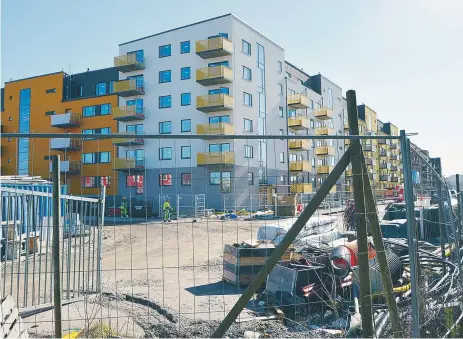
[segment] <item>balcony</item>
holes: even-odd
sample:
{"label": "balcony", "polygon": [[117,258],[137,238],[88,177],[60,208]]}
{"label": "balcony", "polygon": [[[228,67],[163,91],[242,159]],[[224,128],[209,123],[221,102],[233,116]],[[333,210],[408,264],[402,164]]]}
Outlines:
{"label": "balcony", "polygon": [[200,124],[196,125],[196,132],[197,134],[206,135],[231,135],[235,134],[234,126],[232,124],[220,122],[221,123]]}
{"label": "balcony", "polygon": [[304,150],[308,150],[311,148],[311,144],[312,144],[311,140],[290,140],[289,143],[289,149],[292,150],[298,150],[302,151]]}
{"label": "balcony", "polygon": [[330,156],[335,155],[335,152],[334,147],[328,146],[318,146],[320,147],[316,147],[316,155],[323,156]]}
{"label": "balcony", "polygon": [[349,130],[349,126],[348,123],[344,123],[344,128],[345,130]]}
{"label": "balcony", "polygon": [[394,171],[398,171],[398,166],[394,164],[392,165],[391,166],[391,170]]}
{"label": "balcony", "polygon": [[293,193],[312,193],[312,184],[310,183],[299,183],[295,184],[291,184],[290,187],[290,192]]}
{"label": "balcony", "polygon": [[333,112],[331,109],[324,107],[316,110],[314,114],[315,114],[315,118],[322,120],[332,119],[333,117]]}
{"label": "balcony", "polygon": [[366,145],[363,145],[362,149],[364,150],[362,151],[369,152],[376,152],[376,146],[371,144],[365,144]]}
{"label": "balcony", "polygon": [[142,84],[137,84],[136,80],[132,79],[125,79],[127,80],[122,80],[114,82],[114,94],[116,94],[123,97],[135,96],[144,94],[144,88]]}
{"label": "balcony", "polygon": [[196,54],[202,58],[205,59],[213,58],[230,55],[233,53],[233,45],[231,41],[223,37],[215,37],[207,39],[204,40],[196,41]]}
{"label": "balcony", "polygon": [[124,73],[126,72],[130,72],[138,70],[141,70],[145,68],[145,66],[144,62],[138,61],[135,52],[131,54],[123,55],[115,57],[114,60],[114,65],[119,71]]}
{"label": "balcony", "polygon": [[392,154],[391,156],[390,154],[390,159],[395,161],[400,160],[400,156],[396,154]]}
{"label": "balcony", "polygon": [[389,156],[389,152],[385,150],[383,150],[383,149],[379,151],[379,156],[382,157],[387,157]]}
{"label": "balcony", "polygon": [[392,176],[391,178],[391,182],[399,182],[399,177],[397,176]]}
{"label": "balcony", "polygon": [[380,177],[380,181],[390,181],[390,179],[389,175],[381,174]]}
{"label": "balcony", "polygon": [[143,171],[145,168],[145,164],[144,159],[128,158],[116,158],[114,159],[113,160],[113,169],[119,171]]}
{"label": "balcony", "polygon": [[76,127],[80,125],[80,121],[81,117],[79,114],[68,112],[63,114],[53,115],[51,117],[51,126],[54,127],[66,128],[71,127]]}
{"label": "balcony", "polygon": [[301,116],[297,116],[295,117],[289,117],[288,120],[288,127],[295,130],[300,130],[309,129],[310,125],[309,120],[307,117]]}
{"label": "balcony", "polygon": [[345,139],[344,142],[345,146],[349,146],[351,143],[351,139]]}
{"label": "balcony", "polygon": [[127,137],[125,138],[116,138],[113,140],[113,144],[117,146],[125,146],[138,145],[142,145],[144,144],[144,140],[142,136],[143,135],[139,135],[132,133],[118,133],[122,135],[127,135]]}
{"label": "balcony", "polygon": [[353,174],[352,170],[346,170],[345,172],[345,176],[349,176],[347,177],[353,176]]}
{"label": "balcony", "polygon": [[288,106],[293,109],[304,109],[309,107],[309,100],[305,95],[301,94],[292,94],[287,97]]}
{"label": "balcony", "polygon": [[[79,161],[60,161],[60,173],[73,174],[80,174],[81,168],[81,162]],[[51,173],[52,171],[52,164],[50,163],[49,169]]]}
{"label": "balcony", "polygon": [[209,67],[198,69],[196,71],[196,82],[204,86],[216,85],[221,84],[231,83],[233,80],[233,72],[231,68],[224,66],[215,66],[213,67]]}
{"label": "balcony", "polygon": [[388,163],[380,163],[379,168],[382,169],[390,169],[391,167],[392,166]]}
{"label": "balcony", "polygon": [[311,170],[311,166],[310,162],[306,161],[291,161],[289,164],[289,168],[291,172],[308,172]]}
{"label": "balcony", "polygon": [[212,94],[214,95],[197,96],[196,101],[196,109],[202,112],[207,113],[213,112],[228,111],[233,110],[233,97],[226,94]]}
{"label": "balcony", "polygon": [[230,166],[234,165],[235,161],[235,156],[234,152],[204,152],[202,153],[197,153],[197,164],[198,166],[205,165],[219,165]]}
{"label": "balcony", "polygon": [[315,129],[316,135],[332,135],[334,134],[334,130],[332,128],[326,127],[319,127]]}
{"label": "balcony", "polygon": [[75,138],[52,138],[50,142],[50,149],[52,150],[67,151],[80,150],[81,148],[81,139]]}
{"label": "balcony", "polygon": [[328,174],[333,170],[333,166],[327,165],[320,165],[322,166],[317,166],[317,174]]}
{"label": "balcony", "polygon": [[113,107],[113,119],[119,121],[131,121],[144,120],[145,118],[145,109],[146,108],[138,106],[133,105],[129,106]]}

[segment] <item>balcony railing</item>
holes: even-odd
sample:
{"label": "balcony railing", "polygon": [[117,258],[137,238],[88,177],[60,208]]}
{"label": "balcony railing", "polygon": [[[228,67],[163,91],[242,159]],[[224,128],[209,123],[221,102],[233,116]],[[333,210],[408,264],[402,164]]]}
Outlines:
{"label": "balcony railing", "polygon": [[138,61],[136,55],[134,54],[126,54],[128,55],[123,55],[115,57],[114,60],[114,65],[119,71],[124,73],[139,70],[141,70],[145,68],[145,66],[144,62],[142,62]]}
{"label": "balcony railing", "polygon": [[72,112],[68,112],[66,113],[54,115],[51,116],[51,126],[54,127],[66,128],[69,127],[75,127],[80,125],[81,115]]}
{"label": "balcony railing", "polygon": [[290,140],[289,143],[289,149],[292,150],[309,150],[311,147],[311,140]]}
{"label": "balcony railing", "polygon": [[113,160],[113,169],[119,171],[141,171],[145,169],[145,163],[144,159],[136,158],[116,158],[114,159]]}
{"label": "balcony railing", "polygon": [[392,154],[391,156],[390,154],[390,159],[396,161],[400,159],[400,156],[396,154]]}
{"label": "balcony railing", "polygon": [[50,149],[52,150],[71,151],[76,150],[80,150],[81,148],[81,140],[77,138],[52,138],[50,142]]}
{"label": "balcony railing", "polygon": [[293,193],[312,193],[312,184],[310,183],[299,183],[295,184],[291,184],[290,187],[290,192]]}
{"label": "balcony railing", "polygon": [[196,82],[204,86],[207,86],[220,84],[231,83],[233,80],[233,71],[231,68],[224,66],[215,66],[213,67],[209,67],[198,69],[196,71]]}
{"label": "balcony railing", "polygon": [[204,152],[202,153],[197,153],[197,164],[198,166],[203,165],[234,165],[235,161],[235,156],[234,152]]}
{"label": "balcony railing", "polygon": [[326,127],[319,127],[315,129],[316,135],[330,135],[334,134],[334,130],[332,128]]}
{"label": "balcony railing", "polygon": [[382,169],[390,169],[391,167],[392,166],[388,163],[380,163],[379,168]]}
{"label": "balcony railing", "polygon": [[289,167],[290,171],[295,172],[308,172],[311,170],[311,166],[310,162],[306,161],[292,161],[289,163]]}
{"label": "balcony railing", "polygon": [[144,89],[143,85],[139,83],[137,85],[137,81],[133,79],[125,79],[127,80],[122,80],[114,82],[114,93],[120,96],[124,97],[142,95],[144,94]]}
{"label": "balcony railing", "polygon": [[233,53],[233,45],[231,41],[223,37],[216,37],[207,39],[204,40],[196,41],[196,54],[204,59],[213,58],[230,55]]}
{"label": "balcony railing", "polygon": [[213,95],[197,96],[196,101],[196,109],[205,113],[225,111],[233,110],[233,97],[226,94],[211,94]]}
{"label": "balcony railing", "polygon": [[[81,162],[79,161],[60,161],[60,171],[61,173],[74,174],[79,174],[81,170]],[[49,171],[52,172],[52,165],[50,162]]]}
{"label": "balcony railing", "polygon": [[305,95],[301,94],[290,94],[292,95],[288,95],[287,99],[288,105],[290,108],[297,109],[304,109],[309,107],[309,100]]}
{"label": "balcony railing", "polygon": [[333,118],[333,112],[331,109],[324,107],[316,110],[314,114],[315,114],[315,118],[322,120],[331,119]]}
{"label": "balcony railing", "polygon": [[333,170],[333,166],[327,165],[319,165],[321,166],[317,166],[317,174],[328,174]]}
{"label": "balcony railing", "polygon": [[328,156],[335,155],[335,152],[334,147],[328,146],[320,146],[316,148],[316,155],[323,156],[323,155]]}
{"label": "balcony railing", "polygon": [[235,134],[234,126],[231,124],[222,122],[220,123],[198,124],[196,127],[196,132],[197,134],[208,135],[230,135]]}
{"label": "balcony railing", "polygon": [[114,138],[113,140],[113,144],[119,146],[120,146],[143,145],[144,143],[143,135],[134,133],[126,133],[120,132],[119,134],[128,136],[124,138]]}
{"label": "balcony railing", "polygon": [[309,120],[307,117],[301,116],[297,116],[295,117],[289,117],[288,120],[288,127],[293,129],[298,130],[309,129],[310,125]]}
{"label": "balcony railing", "polygon": [[380,181],[390,181],[390,179],[389,175],[387,175],[381,174],[380,177]]}
{"label": "balcony railing", "polygon": [[376,146],[371,144],[365,144],[366,145],[363,145],[362,149],[364,150],[362,151],[369,152],[376,152]]}
{"label": "balcony railing", "polygon": [[392,176],[391,178],[391,182],[399,182],[399,177],[397,176]]}
{"label": "balcony railing", "polygon": [[119,121],[129,121],[144,120],[145,118],[145,109],[146,108],[138,106],[133,105],[129,106],[113,107],[113,119]]}

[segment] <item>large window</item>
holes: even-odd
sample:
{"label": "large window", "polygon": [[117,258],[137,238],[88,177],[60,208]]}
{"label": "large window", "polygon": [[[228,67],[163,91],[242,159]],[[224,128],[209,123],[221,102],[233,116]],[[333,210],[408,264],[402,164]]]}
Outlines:
{"label": "large window", "polygon": [[169,173],[159,174],[159,185],[162,186],[171,186],[172,184],[172,175]]}
{"label": "large window", "polygon": [[143,124],[137,124],[133,125],[126,125],[126,132],[129,134],[143,134]]}
{"label": "large window", "polygon": [[171,95],[166,95],[168,96],[160,96],[159,99],[159,108],[167,108],[171,107]]}
{"label": "large window", "polygon": [[191,105],[191,93],[182,93],[181,96],[181,106],[186,106]]}
{"label": "large window", "polygon": [[160,122],[159,125],[159,134],[168,134],[172,133],[172,122],[170,121],[166,121],[164,122]]}
{"label": "large window", "polygon": [[101,115],[107,115],[111,114],[111,104],[102,104],[100,108]]}
{"label": "large window", "polygon": [[213,185],[220,185],[220,172],[210,172],[210,184]]}
{"label": "large window", "polygon": [[91,117],[96,115],[96,106],[86,106],[82,108],[82,113],[83,117]]}
{"label": "large window", "polygon": [[251,55],[251,44],[248,42],[244,40],[242,40],[242,52],[246,54],[247,55]]}
{"label": "large window", "polygon": [[181,176],[181,185],[184,186],[191,186],[192,177],[191,173],[182,173]]}
{"label": "large window", "polygon": [[101,134],[111,134],[111,128],[109,127],[104,127],[106,128],[101,128],[100,131]]}
{"label": "large window", "polygon": [[[31,102],[31,88],[21,89],[19,97],[20,97],[19,108],[19,133],[29,133],[30,131]],[[18,139],[18,174],[29,174],[29,139],[23,138]],[[11,122],[11,117],[9,119]]]}
{"label": "large window", "polygon": [[246,92],[243,92],[243,103],[248,106],[252,106],[252,95]]}
{"label": "large window", "polygon": [[163,148],[159,148],[159,159],[162,160],[171,160],[172,158],[172,148],[170,147],[161,147]]}
{"label": "large window", "polygon": [[96,95],[103,95],[107,94],[106,86],[106,82],[96,83]]}
{"label": "large window", "polygon": [[97,186],[97,177],[93,176],[84,176],[86,177],[82,177],[81,183],[83,184],[81,186],[84,188],[96,188]]}
{"label": "large window", "polygon": [[159,83],[166,83],[171,82],[171,70],[166,70],[162,71],[159,71]]}
{"label": "large window", "polygon": [[248,172],[248,185],[254,185],[254,173],[252,172]]}
{"label": "large window", "polygon": [[282,106],[279,106],[279,117],[284,117],[284,111]]}
{"label": "large window", "polygon": [[211,186],[212,185],[221,185],[221,191],[224,192],[231,192],[231,172],[210,172],[210,176],[209,177]]}
{"label": "large window", "polygon": [[100,152],[99,155],[99,162],[102,163],[110,163],[111,161],[111,152],[107,151],[105,152]]}
{"label": "large window", "polygon": [[210,144],[209,147],[209,152],[230,152],[230,144],[228,143],[224,143],[222,144]]}
{"label": "large window", "polygon": [[245,145],[245,158],[253,158],[253,147],[249,145]]}
{"label": "large window", "polygon": [[109,176],[100,176],[100,187],[110,187],[111,181],[111,177]]}
{"label": "large window", "polygon": [[330,88],[328,88],[328,106],[329,108],[333,108],[333,100],[332,89]]}
{"label": "large window", "polygon": [[191,157],[191,146],[181,146],[181,158],[184,159],[190,159]]}
{"label": "large window", "polygon": [[180,46],[181,54],[190,53],[190,41],[184,41],[180,43]]}
{"label": "large window", "polygon": [[191,120],[189,119],[183,119],[185,120],[181,120],[181,132],[191,132]]}
{"label": "large window", "polygon": [[190,67],[184,67],[182,68],[181,69],[181,80],[186,80],[191,78],[191,71]]}
{"label": "large window", "polygon": [[252,76],[251,69],[247,67],[243,66],[243,73],[242,77],[247,80],[251,80],[252,78]]}
{"label": "large window", "polygon": [[228,115],[224,116],[219,116],[209,117],[209,122],[210,124],[217,123],[230,123],[230,116]]}
{"label": "large window", "polygon": [[159,56],[160,58],[165,57],[171,56],[171,45],[169,44],[167,45],[159,46]]}
{"label": "large window", "polygon": [[96,162],[96,153],[83,153],[82,156],[82,163],[85,164],[95,164]]}
{"label": "large window", "polygon": [[248,132],[252,132],[253,130],[253,124],[252,120],[244,118],[244,131]]}

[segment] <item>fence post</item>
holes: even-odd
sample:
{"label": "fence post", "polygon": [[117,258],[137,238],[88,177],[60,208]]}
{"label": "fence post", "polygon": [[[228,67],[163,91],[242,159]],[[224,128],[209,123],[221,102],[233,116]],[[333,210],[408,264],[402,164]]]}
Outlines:
{"label": "fence post", "polygon": [[457,196],[456,194],[457,204],[457,215],[459,223],[458,228],[457,226],[456,245],[459,252],[461,241],[461,230],[463,226],[463,220],[462,216],[463,208],[460,203],[461,197],[459,179],[460,181],[459,174],[456,174],[456,188]]}
{"label": "fence post", "polygon": [[181,195],[177,194],[176,209],[176,217],[177,221],[179,220],[180,204],[180,196]]}
{"label": "fence post", "polygon": [[60,193],[60,155],[52,155],[52,168],[53,192],[52,196],[53,210],[53,218],[52,257],[53,263],[54,285],[54,316],[55,338],[62,338],[62,297],[61,276],[60,267],[61,269],[60,259],[60,204],[61,200]]}
{"label": "fence post", "polygon": [[106,190],[106,186],[103,186],[101,199],[100,203],[101,209],[99,218],[98,231],[98,235],[97,240],[98,238],[97,265],[97,277],[96,290],[99,294],[101,292],[102,270],[102,228],[104,225],[105,208]]}
{"label": "fence post", "polygon": [[436,175],[437,192],[438,198],[439,226],[440,243],[441,251],[441,257],[443,261],[443,265],[442,266],[444,275],[446,273],[446,269],[447,267],[444,261],[445,261],[445,241],[444,236],[445,232],[444,227],[445,220],[444,217],[442,193],[442,184],[439,177],[437,176]]}

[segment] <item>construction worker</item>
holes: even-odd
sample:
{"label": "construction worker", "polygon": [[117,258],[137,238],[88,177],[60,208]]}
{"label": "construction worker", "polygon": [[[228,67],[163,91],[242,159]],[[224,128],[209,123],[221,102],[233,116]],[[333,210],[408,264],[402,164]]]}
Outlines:
{"label": "construction worker", "polygon": [[120,211],[121,209],[121,219],[125,217],[128,218],[129,218],[128,213],[128,205],[126,199],[126,197],[124,196],[122,201],[121,202]]}
{"label": "construction worker", "polygon": [[163,205],[164,217],[164,222],[171,222],[170,217],[171,207],[170,202],[170,198],[166,197],[165,201]]}

